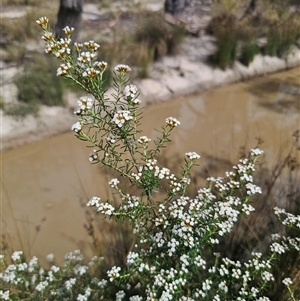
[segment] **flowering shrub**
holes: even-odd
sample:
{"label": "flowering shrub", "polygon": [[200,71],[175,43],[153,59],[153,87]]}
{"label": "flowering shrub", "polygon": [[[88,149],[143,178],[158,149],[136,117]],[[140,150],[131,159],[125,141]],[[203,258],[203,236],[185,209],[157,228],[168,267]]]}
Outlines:
{"label": "flowering shrub", "polygon": [[[106,62],[95,61],[97,56],[96,51],[100,46],[93,41],[82,44],[71,45],[72,28],[65,27],[66,39],[55,40],[48,28],[48,18],[42,17],[37,22],[44,30],[43,38],[46,42],[46,52],[57,57],[62,63],[57,72],[58,75],[72,80],[86,91],[88,95],[80,98],[75,113],[79,120],[71,127],[78,139],[88,142],[94,149],[89,158],[90,163],[99,163],[112,169],[120,177],[111,179],[108,184],[119,196],[122,202],[115,206],[113,200],[102,201],[98,196],[92,197],[87,204],[106,217],[129,222],[136,237],[135,245],[129,253],[123,266],[113,266],[104,271],[103,258],[94,258],[86,265],[79,251],[67,254],[64,265],[60,267],[54,266],[54,256],[49,254],[48,259],[53,265],[47,270],[41,268],[36,257],[27,262],[21,252],[14,252],[11,257],[12,264],[7,265],[1,256],[2,273],[0,279],[3,288],[0,292],[2,300],[128,300],[132,301],[153,300],[179,300],[183,301],[206,300],[268,301],[267,288],[275,280],[272,271],[272,265],[276,264],[276,259],[290,249],[300,252],[300,238],[276,235],[266,254],[252,252],[251,257],[243,262],[224,257],[216,251],[220,240],[230,233],[241,215],[250,215],[254,209],[251,205],[251,196],[261,193],[261,189],[253,183],[253,175],[255,164],[262,152],[259,148],[251,149],[249,156],[243,159],[222,177],[207,179],[207,186],[199,189],[194,196],[188,196],[187,189],[191,183],[190,171],[200,157],[196,152],[186,152],[180,175],[175,175],[167,168],[159,164],[160,151],[168,145],[171,133],[180,123],[175,117],[167,117],[156,139],[145,137],[139,128],[142,116],[138,91],[136,86],[129,83],[127,76],[131,69],[126,65],[117,65],[114,69],[114,87],[113,100],[107,98],[103,86],[102,76],[107,66]],[[295,228],[295,233],[300,233],[300,216],[296,216],[276,207],[275,212],[285,226]],[[285,278],[283,282],[287,288],[291,300],[296,300],[292,278]],[[134,195],[128,193],[128,185],[137,187]]]}

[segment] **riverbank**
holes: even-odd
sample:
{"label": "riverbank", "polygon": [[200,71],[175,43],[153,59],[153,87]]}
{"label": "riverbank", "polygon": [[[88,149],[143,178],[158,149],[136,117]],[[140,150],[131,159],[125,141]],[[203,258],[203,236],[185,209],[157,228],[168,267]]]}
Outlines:
{"label": "riverbank", "polygon": [[[214,51],[214,38],[210,36],[204,35],[196,38],[192,37],[186,37],[180,52],[176,55],[171,57],[165,57],[160,61],[153,64],[150,69],[150,77],[146,79],[135,80],[133,83],[137,85],[140,91],[143,104],[147,105],[158,102],[169,100],[220,86],[250,79],[256,77],[293,68],[300,65],[300,49],[295,45],[284,59],[276,57],[257,55],[252,63],[247,67],[238,62],[234,63],[233,68],[225,70],[214,68],[207,63],[207,59]],[[42,106],[36,116],[31,115],[24,118],[4,115],[4,111],[0,110],[0,116],[1,138],[0,149],[4,150],[22,145],[23,144],[39,140],[45,137],[69,131],[71,126],[78,119],[73,114],[73,109],[76,105],[76,100],[77,96],[70,92],[67,96],[67,107],[50,107]]]}

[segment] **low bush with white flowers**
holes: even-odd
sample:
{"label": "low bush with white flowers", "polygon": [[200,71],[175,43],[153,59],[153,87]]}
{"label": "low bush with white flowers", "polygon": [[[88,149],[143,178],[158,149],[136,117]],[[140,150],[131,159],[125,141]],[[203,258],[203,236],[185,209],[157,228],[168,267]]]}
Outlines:
{"label": "low bush with white flowers", "polygon": [[[195,300],[220,301],[269,301],[268,289],[276,279],[272,272],[279,259],[291,250],[300,253],[300,217],[275,207],[275,213],[282,224],[292,229],[293,236],[273,235],[268,250],[264,254],[251,250],[248,259],[238,260],[223,256],[219,249],[219,243],[230,234],[241,217],[249,215],[255,210],[251,203],[254,195],[262,193],[260,187],[254,184],[253,175],[257,161],[263,152],[259,148],[252,149],[247,157],[243,159],[222,177],[207,179],[207,185],[192,193],[188,189],[191,185],[191,169],[201,157],[192,151],[185,154],[180,174],[175,175],[171,170],[159,164],[162,149],[166,148],[170,140],[171,132],[181,125],[175,117],[167,117],[159,132],[158,137],[147,137],[141,132],[142,111],[137,87],[129,83],[128,73],[132,70],[126,65],[117,65],[114,69],[114,92],[111,99],[107,98],[103,85],[107,62],[97,61],[99,45],[93,41],[80,44],[71,42],[73,28],[65,27],[66,38],[55,38],[49,30],[48,19],[42,16],[37,22],[45,32],[42,37],[46,42],[46,52],[62,62],[56,74],[71,80],[84,90],[87,96],[81,97],[75,110],[79,120],[71,127],[78,139],[85,141],[94,148],[88,160],[93,164],[98,163],[111,169],[115,175],[108,184],[121,201],[117,205],[114,200],[103,200],[97,196],[91,197],[87,204],[100,214],[130,224],[135,237],[135,241],[122,266],[105,266],[105,258],[95,256],[89,262],[85,261],[79,250],[66,254],[63,266],[56,266],[54,254],[48,254],[49,268],[43,268],[36,257],[27,261],[22,251],[15,251],[9,259],[1,255],[0,300],[128,300],[132,301],[169,300],[191,301]],[[282,281],[286,290],[287,300],[299,301],[298,289],[289,276]]]}

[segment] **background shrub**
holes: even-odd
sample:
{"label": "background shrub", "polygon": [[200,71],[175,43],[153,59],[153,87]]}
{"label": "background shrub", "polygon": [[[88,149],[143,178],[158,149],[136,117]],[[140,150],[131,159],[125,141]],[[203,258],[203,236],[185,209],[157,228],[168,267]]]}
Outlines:
{"label": "background shrub", "polygon": [[20,101],[27,104],[34,105],[38,104],[42,104],[50,106],[64,106],[65,104],[63,97],[63,90],[64,92],[63,84],[61,78],[57,77],[56,74],[57,64],[50,58],[46,59],[44,55],[35,55],[30,62],[27,62],[24,72],[17,77],[15,83],[17,86],[19,92],[18,96]]}

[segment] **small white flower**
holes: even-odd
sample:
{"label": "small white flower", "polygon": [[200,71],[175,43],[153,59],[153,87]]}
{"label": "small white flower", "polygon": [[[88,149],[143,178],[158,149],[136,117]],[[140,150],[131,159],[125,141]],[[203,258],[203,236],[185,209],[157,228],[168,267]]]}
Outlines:
{"label": "small white flower", "polygon": [[92,162],[98,161],[98,158],[99,160],[98,154],[96,150],[94,150],[93,153],[92,152],[89,156],[89,161]]}
{"label": "small white flower", "polygon": [[9,295],[9,291],[7,290],[8,291],[4,291],[0,290],[0,299],[3,300],[10,300]]}
{"label": "small white flower", "polygon": [[247,183],[246,186],[248,196],[249,195],[253,195],[257,193],[261,194],[262,193],[261,188],[256,185],[255,185],[251,183]]}
{"label": "small white flower", "polygon": [[275,280],[273,275],[269,272],[268,271],[264,271],[262,274],[262,279],[267,282],[273,281]]}
{"label": "small white flower", "polygon": [[292,282],[291,278],[288,277],[284,279],[283,278],[282,283],[287,286],[288,286],[294,283]]}
{"label": "small white flower", "polygon": [[219,240],[217,239],[210,238],[211,245],[212,244],[219,244]]}
{"label": "small white flower", "polygon": [[77,102],[77,103],[80,109],[84,111],[86,110],[90,110],[93,106],[94,101],[93,100],[92,98],[85,96],[81,97]]}
{"label": "small white flower", "polygon": [[61,48],[65,48],[66,49],[68,54],[70,54],[70,50],[69,47],[71,43],[71,39],[67,37],[68,38],[61,38],[57,43]]}
{"label": "small white flower", "polygon": [[243,204],[242,207],[242,212],[244,212],[247,216],[248,214],[249,216],[250,212],[255,211],[255,208],[249,204]]}
{"label": "small white flower", "polygon": [[116,141],[116,136],[114,136],[114,135],[110,133],[106,138],[106,139],[109,143],[114,144]]}
{"label": "small white flower", "polygon": [[96,56],[96,54],[95,53],[87,52],[81,52],[79,57],[78,57],[77,61],[81,63],[88,63],[92,61]]}
{"label": "small white flower", "polygon": [[83,49],[83,44],[81,43],[79,43],[75,42],[74,45],[77,51],[81,51],[82,47]]}
{"label": "small white flower", "polygon": [[253,156],[258,156],[264,153],[264,151],[259,149],[260,148],[254,148],[256,149],[251,149],[250,155]]}
{"label": "small white flower", "polygon": [[183,184],[190,185],[191,181],[191,179],[186,177],[185,177],[181,179],[181,181]]}
{"label": "small white flower", "polygon": [[46,289],[46,288],[49,284],[48,281],[44,281],[40,282],[36,287],[36,290],[40,292]]}
{"label": "small white flower", "polygon": [[118,179],[116,178],[112,179],[109,183],[109,185],[112,187],[110,188],[114,188],[120,183]]}
{"label": "small white flower", "polygon": [[167,119],[166,117],[166,121],[165,119],[167,125],[171,127],[177,127],[175,126],[180,125],[180,123],[176,118],[172,117],[168,117]]}
{"label": "small white flower", "polygon": [[124,88],[123,92],[126,99],[131,98],[129,99],[133,99],[137,95],[138,91],[137,86],[132,84],[129,85],[128,85]]}
{"label": "small white flower", "polygon": [[70,63],[65,63],[67,64],[61,64],[59,68],[57,70],[57,76],[62,76],[68,74],[68,73],[71,69],[72,67]]}
{"label": "small white flower", "polygon": [[68,55],[70,55],[71,51],[70,48],[62,47],[62,48],[58,50],[55,54],[56,57],[61,59],[62,58],[63,58]]}
{"label": "small white flower", "polygon": [[120,273],[121,269],[122,268],[114,266],[110,269],[112,270],[108,270],[107,273],[108,276],[110,281],[112,282],[115,279],[119,277],[120,277],[119,271]]}
{"label": "small white flower", "polygon": [[87,68],[82,74],[83,77],[93,78],[97,77],[100,73],[100,71],[93,68]]}
{"label": "small white flower", "polygon": [[51,253],[46,256],[46,260],[49,262],[53,262],[55,257],[53,253]]}
{"label": "small white flower", "polygon": [[110,216],[114,214],[112,213],[116,210],[115,209],[111,204],[107,203],[102,203],[100,204],[99,205],[97,211],[110,217]]}
{"label": "small white flower", "polygon": [[16,251],[12,254],[11,258],[14,262],[15,261],[21,260],[21,256],[23,253],[23,251]]}
{"label": "small white flower", "polygon": [[196,152],[189,152],[185,154],[190,160],[195,160],[200,158],[200,154],[199,156]]}
{"label": "small white flower", "polygon": [[46,26],[48,24],[49,20],[47,17],[40,17],[37,21],[36,19],[36,23],[41,26]]}
{"label": "small white flower", "polygon": [[73,27],[65,26],[67,27],[63,28],[63,30],[67,36],[73,35],[71,34],[74,32],[74,28]]}
{"label": "small white flower", "polygon": [[94,62],[93,66],[98,69],[100,69],[100,70],[102,73],[105,69],[106,71],[107,66],[107,62],[102,61],[98,62],[100,61],[95,61],[97,62]]}
{"label": "small white flower", "polygon": [[95,42],[91,40],[92,41],[86,42],[85,41],[84,45],[88,50],[95,51],[101,46]]}
{"label": "small white flower", "polygon": [[128,73],[132,70],[131,69],[128,65],[120,64],[116,66],[115,66],[114,70],[117,72],[122,73]]}
{"label": "small white flower", "polygon": [[60,271],[60,268],[54,265],[51,267],[51,272],[52,270],[55,274],[56,273]]}
{"label": "small white flower", "polygon": [[74,272],[76,275],[80,275],[81,276],[85,274],[86,274],[87,270],[88,272],[88,267],[84,265],[82,266],[78,266],[74,268]]}
{"label": "small white flower", "polygon": [[151,139],[145,136],[141,136],[137,141],[141,144],[145,144],[151,141]]}
{"label": "small white flower", "polygon": [[154,169],[157,163],[157,160],[155,159],[148,159],[146,164],[147,168],[147,169],[152,170]]}
{"label": "small white flower", "polygon": [[125,122],[134,118],[130,115],[130,111],[123,110],[121,111],[117,111],[119,112],[115,113],[113,118],[112,121],[113,122],[119,127],[122,127]]}
{"label": "small white flower", "polygon": [[75,285],[76,281],[76,278],[72,278],[70,279],[65,282],[65,286],[67,290],[71,290],[71,288]]}
{"label": "small white flower", "polygon": [[77,123],[73,124],[71,129],[73,129],[71,130],[77,133],[79,133],[82,129],[82,124],[79,122],[75,122]]}
{"label": "small white flower", "polygon": [[141,104],[141,100],[137,98],[136,98],[132,100],[131,99],[131,103],[135,105],[137,105]]}
{"label": "small white flower", "polygon": [[54,37],[52,32],[46,32],[41,38],[45,41],[49,42],[53,40],[53,36]]}
{"label": "small white flower", "polygon": [[128,266],[134,263],[135,261],[139,256],[139,254],[134,252],[132,252],[130,251],[127,256],[127,264]]}
{"label": "small white flower", "polygon": [[98,207],[100,206],[99,201],[102,200],[98,197],[95,196],[91,198],[87,204],[87,206],[94,206]]}
{"label": "small white flower", "polygon": [[103,279],[97,283],[97,286],[101,287],[99,288],[104,288],[107,284],[107,280]]}
{"label": "small white flower", "polygon": [[271,251],[276,253],[281,254],[285,253],[285,248],[283,246],[276,242],[273,242],[270,247]]}
{"label": "small white flower", "polygon": [[117,292],[116,295],[116,301],[122,301],[125,296],[126,296],[124,291],[122,290],[121,290]]}

